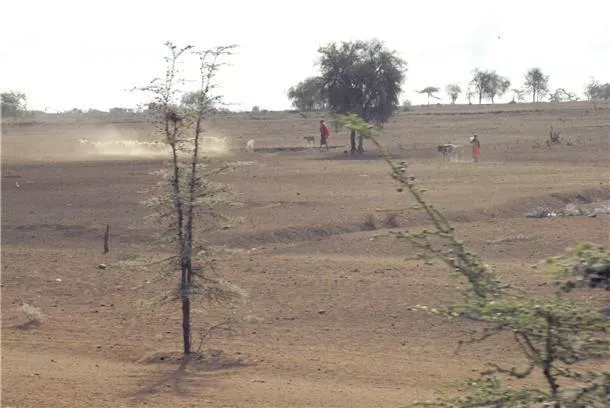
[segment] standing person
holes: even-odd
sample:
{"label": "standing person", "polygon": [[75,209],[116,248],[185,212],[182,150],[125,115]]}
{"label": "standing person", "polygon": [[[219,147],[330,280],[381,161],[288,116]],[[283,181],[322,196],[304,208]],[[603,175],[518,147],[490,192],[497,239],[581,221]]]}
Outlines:
{"label": "standing person", "polygon": [[320,150],[322,150],[322,146],[325,145],[327,150],[329,149],[328,142],[328,137],[330,136],[330,132],[329,129],[324,120],[320,120]]}
{"label": "standing person", "polygon": [[470,143],[472,144],[472,155],[475,163],[479,163],[481,145],[477,135],[475,134],[471,139]]}

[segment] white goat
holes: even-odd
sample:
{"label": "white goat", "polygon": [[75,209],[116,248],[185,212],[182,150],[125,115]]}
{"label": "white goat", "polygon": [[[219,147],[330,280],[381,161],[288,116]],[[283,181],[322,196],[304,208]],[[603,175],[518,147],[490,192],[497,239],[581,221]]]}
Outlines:
{"label": "white goat", "polygon": [[254,145],[255,141],[252,139],[248,141],[246,145],[246,151],[250,152],[254,152]]}
{"label": "white goat", "polygon": [[460,161],[461,159],[461,155],[463,150],[463,146],[449,143],[445,144],[437,145],[437,150],[442,153],[443,157],[443,161],[448,161],[452,157],[457,156],[457,160]]}

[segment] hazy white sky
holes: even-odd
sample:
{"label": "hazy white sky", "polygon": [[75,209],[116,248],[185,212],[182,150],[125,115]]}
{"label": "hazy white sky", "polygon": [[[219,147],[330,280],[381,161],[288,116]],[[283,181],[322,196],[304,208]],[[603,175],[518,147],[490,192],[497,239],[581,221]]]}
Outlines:
{"label": "hazy white sky", "polygon": [[[66,0],[0,0],[0,91],[17,90],[27,93],[29,108],[58,110],[98,108],[104,110],[114,106],[134,107],[147,99],[141,94],[134,94],[125,90],[146,83],[163,72],[164,42],[168,40],[205,47],[237,43],[239,47],[220,77],[226,102],[233,103],[233,109],[250,109],[254,105],[273,110],[290,108],[286,89],[316,72],[317,47],[335,41],[378,38],[408,61],[408,67],[401,100],[408,99],[415,103],[425,103],[426,97],[415,92],[427,86],[443,87],[455,81],[465,88],[474,68],[495,70],[512,81],[514,87],[521,86],[524,72],[535,65],[550,75],[550,88],[564,87],[579,94],[591,75],[604,82],[610,82],[610,2],[605,0],[555,1],[539,0],[485,1],[473,0],[373,1],[351,0],[304,1],[274,0],[193,1],[175,0],[162,2],[131,0],[78,1]],[[440,95],[443,101],[449,100],[443,91]]]}

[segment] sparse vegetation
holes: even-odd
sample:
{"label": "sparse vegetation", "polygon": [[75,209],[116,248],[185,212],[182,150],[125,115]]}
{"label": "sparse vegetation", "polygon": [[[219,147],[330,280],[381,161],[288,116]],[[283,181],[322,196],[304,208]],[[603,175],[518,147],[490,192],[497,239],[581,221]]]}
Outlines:
{"label": "sparse vegetation", "polygon": [[1,115],[7,117],[20,115],[26,112],[27,108],[26,102],[27,100],[25,94],[21,92],[11,91],[11,92],[0,93],[0,99]]}
{"label": "sparse vegetation", "polygon": [[17,310],[19,312],[26,318],[28,323],[32,323],[39,324],[42,322],[44,316],[40,308],[26,303],[24,303],[18,307]]}
{"label": "sparse vegetation", "polygon": [[493,105],[496,96],[501,96],[510,88],[510,81],[506,78],[499,75],[494,71],[481,71],[478,69],[474,69],[473,76],[471,83],[478,96],[479,104],[481,104],[484,97],[489,97]]}
{"label": "sparse vegetation", "polygon": [[446,90],[447,95],[450,97],[452,105],[453,103],[454,105],[461,92],[462,92],[461,87],[457,84],[449,84],[451,85],[447,85]]}
{"label": "sparse vegetation", "polygon": [[[240,296],[240,291],[220,279],[212,277],[208,259],[211,251],[198,242],[202,239],[196,234],[202,230],[200,224],[204,222],[215,223],[219,216],[216,208],[227,200],[227,187],[214,181],[213,178],[228,169],[226,165],[211,162],[201,151],[204,131],[204,122],[210,114],[213,106],[219,97],[212,94],[216,74],[222,65],[220,59],[231,54],[232,46],[200,51],[191,46],[180,48],[170,42],[166,43],[168,54],[165,78],[153,80],[144,90],[152,92],[155,98],[153,106],[156,110],[160,134],[164,143],[169,147],[171,153],[167,169],[163,172],[164,180],[160,185],[162,192],[147,203],[163,219],[169,219],[165,239],[175,247],[175,255],[167,259],[168,267],[179,271],[180,282],[176,297],[181,301],[183,352],[186,356],[192,352],[191,318],[191,301],[196,295],[214,301],[231,301]],[[189,53],[199,59],[200,65],[199,90],[188,95],[187,102],[179,108],[178,99],[184,93],[181,89],[182,80],[178,67]]]}
{"label": "sparse vegetation", "polygon": [[[463,241],[458,240],[454,229],[446,217],[424,199],[425,190],[416,184],[415,177],[408,174],[406,166],[392,161],[374,136],[373,129],[356,116],[343,116],[344,123],[371,139],[381,151],[392,171],[392,176],[415,200],[417,209],[425,213],[432,224],[432,230],[425,229],[417,232],[397,232],[394,236],[421,251],[418,257],[428,261],[440,260],[456,275],[467,279],[469,286],[462,293],[463,301],[443,308],[428,309],[433,313],[449,320],[464,319],[480,323],[483,328],[466,343],[477,343],[502,333],[511,333],[527,362],[522,370],[515,367],[508,368],[494,362],[489,363],[489,369],[483,373],[481,378],[466,381],[470,393],[464,396],[445,398],[430,402],[414,403],[413,407],[516,407],[544,403],[557,408],[568,407],[604,407],[610,397],[610,373],[588,368],[585,363],[610,358],[610,340],[606,334],[610,327],[610,321],[602,314],[563,297],[559,291],[552,299],[529,297],[503,283],[478,255],[468,250]],[[593,286],[608,285],[607,272],[610,268],[607,254],[586,243],[576,254],[576,259],[567,264],[585,265],[572,274],[581,277],[586,276]],[[526,380],[534,373],[539,374],[547,381],[544,389],[528,382],[519,388],[506,387],[502,379]]]}
{"label": "sparse vegetation", "polygon": [[526,73],[525,78],[525,88],[532,96],[532,102],[536,102],[540,100],[540,98],[545,96],[548,91],[548,86],[549,76],[543,74],[540,68],[532,68]]}
{"label": "sparse vegetation", "polygon": [[417,92],[421,94],[426,94],[428,99],[428,105],[430,104],[430,100],[431,96],[434,99],[440,99],[435,95],[434,94],[439,92],[439,88],[431,86],[429,86]]}
{"label": "sparse vegetation", "polygon": [[564,88],[557,88],[554,92],[549,95],[549,101],[552,102],[568,102],[577,101],[580,99],[573,93],[568,91]]}

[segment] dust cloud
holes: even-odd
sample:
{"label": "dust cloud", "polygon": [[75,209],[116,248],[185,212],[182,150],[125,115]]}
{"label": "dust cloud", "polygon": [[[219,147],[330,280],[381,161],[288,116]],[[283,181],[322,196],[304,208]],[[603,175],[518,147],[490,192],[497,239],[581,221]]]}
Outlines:
{"label": "dust cloud", "polygon": [[[8,162],[53,161],[137,160],[144,159],[162,159],[168,157],[169,149],[165,144],[159,141],[154,141],[150,128],[143,126],[132,127],[110,124],[40,124],[29,128],[17,127],[10,129],[2,138],[2,160]],[[206,131],[200,141],[200,155],[212,157],[227,156],[230,152],[230,138],[214,131]]]}
{"label": "dust cloud", "polygon": [[[152,158],[158,158],[167,157],[170,151],[167,145],[159,141],[154,141],[138,140],[138,136],[137,132],[120,129],[120,130],[115,127],[108,127],[98,133],[79,138],[79,142],[83,147],[88,155],[107,157]],[[207,132],[202,137],[200,141],[200,153],[209,156],[223,156],[228,154],[229,150],[228,138],[224,136],[215,136]]]}

